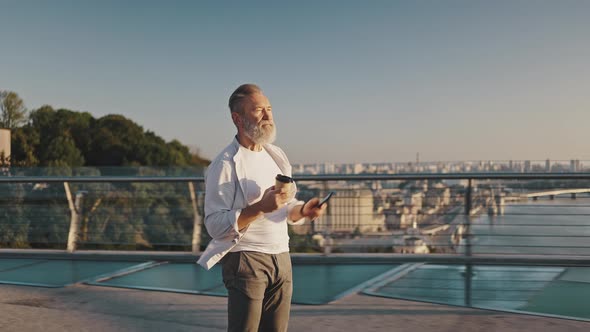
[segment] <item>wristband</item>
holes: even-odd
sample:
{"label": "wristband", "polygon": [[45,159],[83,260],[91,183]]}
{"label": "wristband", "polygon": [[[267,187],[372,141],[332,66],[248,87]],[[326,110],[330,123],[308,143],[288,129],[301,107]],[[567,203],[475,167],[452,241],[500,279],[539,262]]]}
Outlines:
{"label": "wristband", "polygon": [[306,203],[305,201],[304,203],[301,207],[300,209],[300,213],[302,217],[305,217],[303,210]]}

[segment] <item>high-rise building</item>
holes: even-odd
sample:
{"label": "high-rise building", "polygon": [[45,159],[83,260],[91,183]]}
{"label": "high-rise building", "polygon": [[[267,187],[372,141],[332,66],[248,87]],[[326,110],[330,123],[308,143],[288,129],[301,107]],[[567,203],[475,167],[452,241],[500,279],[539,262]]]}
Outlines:
{"label": "high-rise building", "polygon": [[530,160],[526,160],[524,163],[524,170],[522,171],[526,172],[530,172],[531,170],[531,162]]}
{"label": "high-rise building", "polygon": [[11,133],[10,129],[0,129],[0,157],[2,157],[2,161],[1,159],[0,162],[3,165],[8,165],[10,161],[11,151]]}
{"label": "high-rise building", "polygon": [[345,189],[347,190],[338,191],[331,199],[328,206],[328,213],[316,220],[314,225],[315,231],[322,232],[328,231],[332,232],[351,233],[357,229],[363,232],[373,232],[385,229],[385,218],[383,214],[374,210],[374,200],[372,191],[368,189]]}
{"label": "high-rise building", "polygon": [[577,172],[582,170],[580,160],[576,159],[577,160],[571,160],[570,163],[570,171],[573,172]]}

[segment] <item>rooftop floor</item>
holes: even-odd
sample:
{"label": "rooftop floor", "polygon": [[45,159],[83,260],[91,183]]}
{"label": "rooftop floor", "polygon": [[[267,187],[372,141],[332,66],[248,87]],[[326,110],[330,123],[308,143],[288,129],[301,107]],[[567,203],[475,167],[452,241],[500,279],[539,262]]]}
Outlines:
{"label": "rooftop floor", "polygon": [[[226,298],[222,297],[92,286],[78,284],[64,288],[44,288],[8,285],[0,285],[0,330],[15,331],[221,331],[226,330]],[[289,331],[323,332],[338,331],[506,331],[590,331],[590,322],[466,308],[400,300],[357,294],[352,294],[326,305],[293,305]]]}

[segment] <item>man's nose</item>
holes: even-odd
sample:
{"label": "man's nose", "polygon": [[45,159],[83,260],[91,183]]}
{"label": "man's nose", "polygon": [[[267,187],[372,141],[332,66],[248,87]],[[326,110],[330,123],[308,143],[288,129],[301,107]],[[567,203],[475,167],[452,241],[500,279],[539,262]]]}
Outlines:
{"label": "man's nose", "polygon": [[270,110],[266,109],[264,109],[263,112],[263,118],[265,119],[269,119],[271,118],[271,114]]}

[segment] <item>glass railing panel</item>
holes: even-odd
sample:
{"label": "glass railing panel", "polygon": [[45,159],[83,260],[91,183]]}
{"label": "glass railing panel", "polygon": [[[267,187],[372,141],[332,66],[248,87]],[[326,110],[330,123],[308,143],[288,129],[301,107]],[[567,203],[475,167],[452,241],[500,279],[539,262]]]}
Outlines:
{"label": "glass railing panel", "polygon": [[[341,176],[326,180],[321,177],[304,178],[298,181],[298,199],[306,201],[313,197],[321,197],[331,191],[335,192],[324,215],[313,222],[289,228],[292,252],[340,253],[445,254],[478,255],[482,254],[555,255],[590,256],[590,224],[587,218],[590,214],[590,176],[573,179],[548,178],[532,179],[527,178],[489,179],[480,174],[476,179],[453,177],[417,175],[410,179],[367,175],[361,178]],[[198,169],[136,167],[138,168],[13,169],[0,185],[0,246],[15,248],[53,248],[64,249],[67,243],[74,210],[79,216],[78,249],[174,250],[190,251],[196,242],[201,251],[210,239],[203,225],[204,183]],[[78,195],[82,195],[81,209],[72,209]],[[36,174],[24,183],[17,179]],[[51,181],[55,176],[66,182]]]}

